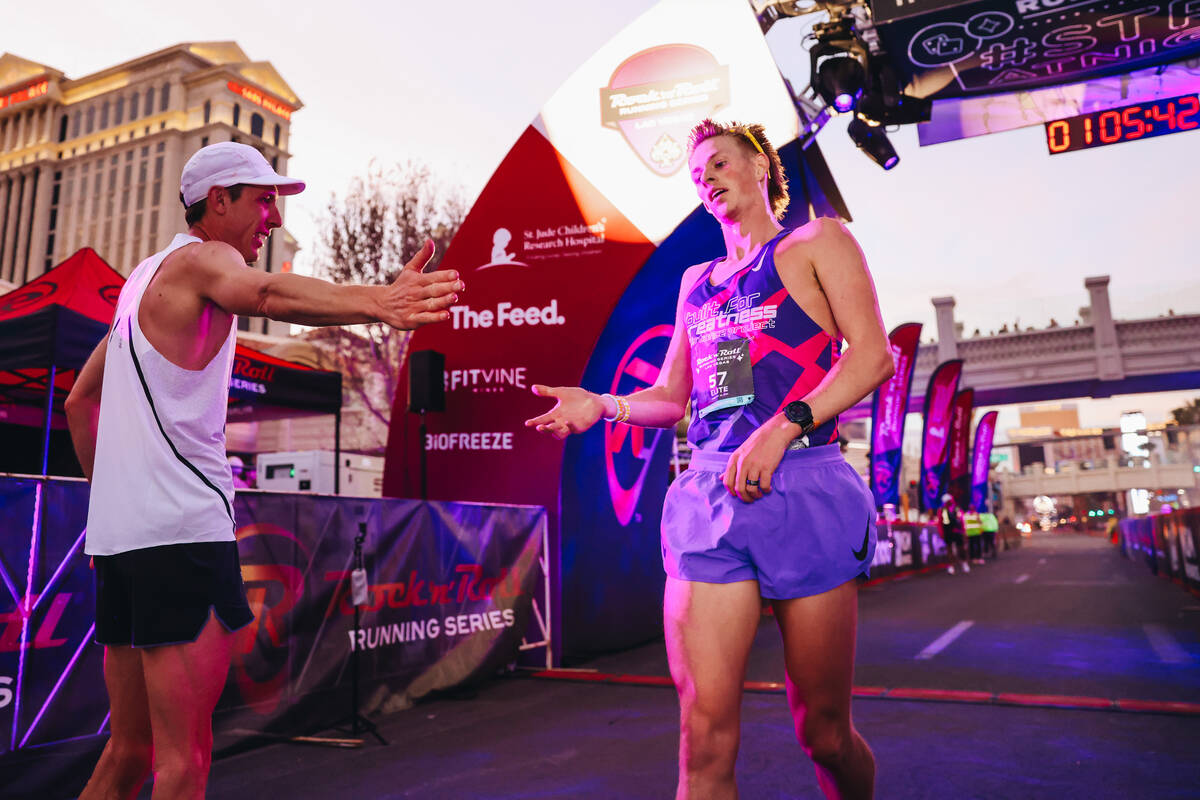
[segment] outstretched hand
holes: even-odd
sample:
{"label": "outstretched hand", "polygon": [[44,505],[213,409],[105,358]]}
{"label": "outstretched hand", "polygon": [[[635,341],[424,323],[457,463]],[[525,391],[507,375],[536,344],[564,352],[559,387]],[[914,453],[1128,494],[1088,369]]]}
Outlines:
{"label": "outstretched hand", "polygon": [[427,239],[423,246],[405,265],[396,279],[384,289],[379,320],[399,330],[411,330],[426,324],[448,320],[450,316],[449,308],[458,300],[458,293],[466,289],[456,270],[443,270],[427,273],[422,272],[434,254],[434,243]]}
{"label": "outstretched hand", "polygon": [[525,425],[541,432],[547,432],[562,440],[571,433],[581,433],[587,430],[602,417],[604,410],[603,402],[598,396],[579,387],[549,387],[542,385],[532,385],[532,392],[537,396],[555,398],[556,404],[550,411],[526,421]]}

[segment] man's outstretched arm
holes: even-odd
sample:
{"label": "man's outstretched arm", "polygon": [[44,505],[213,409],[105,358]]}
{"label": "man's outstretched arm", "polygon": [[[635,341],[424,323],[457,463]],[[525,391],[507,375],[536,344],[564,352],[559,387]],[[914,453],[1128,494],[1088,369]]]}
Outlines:
{"label": "man's outstretched arm", "polygon": [[264,317],[287,322],[317,326],[382,322],[400,330],[412,330],[422,325],[449,319],[449,309],[465,286],[454,269],[427,273],[421,272],[433,254],[433,243],[427,241],[420,251],[406,264],[395,281],[386,285],[341,285],[315,278],[286,273],[267,273],[248,268],[234,248],[218,242],[201,244],[194,256],[195,268],[188,271],[190,280],[199,295],[231,314]]}

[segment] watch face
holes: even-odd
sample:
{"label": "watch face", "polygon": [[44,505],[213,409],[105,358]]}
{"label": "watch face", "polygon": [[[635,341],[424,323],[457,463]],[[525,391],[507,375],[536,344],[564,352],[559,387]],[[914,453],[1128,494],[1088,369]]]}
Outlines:
{"label": "watch face", "polygon": [[812,424],[812,415],[811,410],[807,404],[802,401],[794,401],[785,405],[785,416],[792,422],[806,427]]}

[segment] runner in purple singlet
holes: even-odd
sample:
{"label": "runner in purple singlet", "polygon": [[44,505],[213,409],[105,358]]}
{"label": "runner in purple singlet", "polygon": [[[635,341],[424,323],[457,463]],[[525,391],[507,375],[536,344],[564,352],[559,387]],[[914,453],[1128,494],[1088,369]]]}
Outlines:
{"label": "runner in purple singlet", "polygon": [[534,386],[532,391],[558,401],[552,410],[525,423],[561,438],[586,430],[603,418],[649,427],[673,427],[692,404],[688,436],[693,452],[689,469],[670,486],[663,511],[662,548],[667,579],[663,612],[668,656],[681,707],[678,798],[733,798],[737,793],[734,771],[740,736],[740,701],[748,656],[760,619],[761,597],[771,602],[784,642],[787,694],[799,743],[813,759],[820,787],[828,797],[867,798],[873,795],[875,765],[872,753],[851,722],[850,705],[857,617],[857,576],[866,574],[875,550],[874,505],[870,492],[838,451],[837,417],[891,376],[893,366],[869,271],[857,243],[840,223],[822,217],[791,231],[779,225],[789,197],[779,157],[758,125],[725,125],[706,120],[691,131],[689,167],[703,205],[722,224],[726,255],[689,268],[683,275],[674,333],[657,384],[627,397],[600,396],[579,388]]}

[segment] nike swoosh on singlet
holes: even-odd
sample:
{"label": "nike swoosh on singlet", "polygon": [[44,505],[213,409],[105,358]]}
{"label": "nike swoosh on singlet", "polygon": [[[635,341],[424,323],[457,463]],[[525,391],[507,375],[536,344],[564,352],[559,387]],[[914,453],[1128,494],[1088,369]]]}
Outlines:
{"label": "nike swoosh on singlet", "polygon": [[861,561],[865,559],[868,551],[870,527],[870,522],[864,533],[864,539],[861,548],[857,550],[851,550],[856,560]]}

